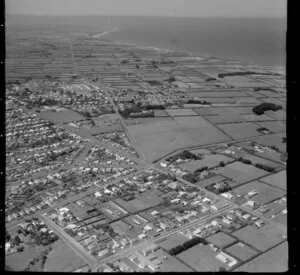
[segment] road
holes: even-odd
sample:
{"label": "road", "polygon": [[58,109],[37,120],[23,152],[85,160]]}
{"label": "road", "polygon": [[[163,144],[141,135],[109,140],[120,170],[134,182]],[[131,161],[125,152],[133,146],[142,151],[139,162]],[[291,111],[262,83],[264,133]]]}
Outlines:
{"label": "road", "polygon": [[[219,196],[214,193],[207,190],[206,189],[191,183],[180,177],[176,176],[177,180],[178,180],[192,187],[196,187],[204,192],[205,192],[214,198],[220,200],[220,199],[227,202],[233,206],[237,208],[243,209],[245,211],[253,215],[253,216],[257,216],[262,220],[269,223],[276,224],[277,227],[283,230],[286,230],[286,227],[279,223],[274,222],[273,220],[263,216],[263,214],[258,211],[252,209],[238,204],[224,197]],[[167,174],[171,174],[167,172],[154,166],[152,168],[162,173]],[[264,177],[267,175],[264,175],[254,180],[258,180]],[[278,171],[270,173],[269,175],[272,174],[279,172]],[[286,169],[284,168],[280,170],[279,171],[280,171]],[[253,181],[253,180],[249,181],[249,182]]]}
{"label": "road", "polygon": [[128,248],[119,252],[115,254],[102,259],[98,261],[99,265],[100,266],[107,262],[111,262],[123,257],[124,257],[133,252],[139,249],[141,249],[145,247],[145,245],[149,243],[149,241],[157,243],[160,241],[177,233],[180,231],[187,229],[194,226],[199,226],[205,224],[207,220],[211,219],[218,216],[223,213],[228,211],[234,208],[232,205],[228,205],[221,210],[217,212],[211,213],[204,217],[202,217],[196,221],[192,222],[174,230],[165,233],[155,238],[150,239],[144,242]]}
{"label": "road", "polygon": [[107,92],[108,88],[103,88],[98,81],[98,86],[105,91],[105,93],[111,104],[112,105],[115,112],[118,116],[120,120],[122,126],[127,135],[130,139],[132,144],[136,151],[143,161],[146,161],[146,158],[142,151],[137,144],[136,140],[134,138],[128,130],[124,121],[124,119],[120,114],[118,108],[111,97],[111,95]]}
{"label": "road", "polygon": [[68,234],[59,226],[48,217],[39,214],[39,218],[44,221],[47,226],[62,240],[79,256],[90,266],[95,268],[98,264],[97,260],[91,255],[87,252],[87,250]]}
{"label": "road", "polygon": [[[11,229],[19,224],[32,217],[34,217],[50,211],[63,206],[67,204],[80,199],[95,192],[101,188],[102,187],[97,185],[94,187],[92,187],[86,191],[78,194],[59,203],[55,203],[55,204],[47,208],[37,212],[35,214],[29,215],[21,219],[14,221],[11,222],[6,225],[7,229]],[[108,184],[113,184],[118,182],[128,177],[131,177],[141,172],[141,169],[137,171],[129,174],[115,180],[105,183]]]}

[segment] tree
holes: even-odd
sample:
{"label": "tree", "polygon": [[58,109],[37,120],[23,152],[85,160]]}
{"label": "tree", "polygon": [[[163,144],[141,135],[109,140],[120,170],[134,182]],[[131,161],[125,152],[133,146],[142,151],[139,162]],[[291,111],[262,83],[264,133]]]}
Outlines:
{"label": "tree", "polygon": [[9,242],[11,240],[11,236],[9,232],[6,231],[6,236],[5,234],[6,240],[6,242]]}
{"label": "tree", "polygon": [[15,235],[14,239],[14,243],[18,246],[21,242],[21,240],[18,235]]}
{"label": "tree", "polygon": [[24,246],[19,246],[17,249],[18,252],[23,252],[24,250]]}
{"label": "tree", "polygon": [[224,167],[225,165],[225,164],[222,160],[219,164],[219,166]]}

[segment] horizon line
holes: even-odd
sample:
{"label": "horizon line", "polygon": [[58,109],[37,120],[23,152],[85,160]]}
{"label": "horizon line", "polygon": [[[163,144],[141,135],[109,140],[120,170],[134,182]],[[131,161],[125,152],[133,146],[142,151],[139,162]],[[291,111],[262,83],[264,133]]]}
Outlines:
{"label": "horizon line", "polygon": [[56,16],[75,16],[73,17],[79,16],[83,16],[81,17],[88,16],[97,16],[118,17],[158,17],[179,18],[241,18],[248,18],[271,19],[269,18],[283,19],[287,19],[287,15],[281,16],[223,16],[225,15],[219,16],[197,16],[177,15],[140,15],[134,14],[130,15],[114,14],[67,14],[63,13],[59,14],[49,14],[39,13],[35,14],[31,13],[5,13],[5,16],[13,16],[17,15],[22,16],[49,16],[47,17]]}

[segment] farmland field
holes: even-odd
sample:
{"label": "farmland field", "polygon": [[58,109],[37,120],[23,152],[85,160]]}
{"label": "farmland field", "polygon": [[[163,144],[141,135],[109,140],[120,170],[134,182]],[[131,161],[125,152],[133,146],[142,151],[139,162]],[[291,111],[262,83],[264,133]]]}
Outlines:
{"label": "farmland field", "polygon": [[254,250],[248,246],[240,242],[238,243],[233,245],[227,248],[226,247],[226,252],[227,252],[234,257],[235,257],[242,260],[242,261],[246,261],[258,253],[258,252]]}
{"label": "farmland field", "polygon": [[191,172],[193,172],[197,169],[206,166],[209,168],[213,167],[218,166],[221,161],[222,161],[225,163],[232,161],[233,159],[229,157],[222,155],[217,154],[214,154],[210,155],[206,155],[200,160],[187,162],[187,163],[180,164],[180,167],[185,170],[185,169]]}
{"label": "farmland field", "polygon": [[273,121],[267,122],[268,121],[264,122],[259,122],[259,125],[261,125],[261,127],[265,127],[269,129],[270,131],[277,132],[282,132],[286,131],[286,124],[283,123],[279,121]]}
{"label": "farmland field", "polygon": [[262,134],[256,130],[260,127],[252,123],[234,123],[232,124],[224,124],[218,125],[218,129],[219,128],[225,132],[234,139],[240,139],[257,136],[261,135]]}
{"label": "farmland field", "polygon": [[218,168],[218,173],[228,178],[234,179],[235,183],[231,183],[229,184],[233,187],[239,185],[248,181],[253,180],[269,173],[265,171],[257,168],[251,165],[244,164],[240,162],[235,162],[222,167]]}
{"label": "farmland field", "polygon": [[279,243],[284,240],[283,236],[286,236],[286,232],[278,228],[272,224],[268,224],[258,229],[253,226],[248,226],[238,230],[231,234],[233,235],[241,240],[247,244],[249,244],[261,251],[264,251]]}
{"label": "farmland field", "polygon": [[[233,190],[241,195],[244,195],[253,190],[255,190],[259,193],[250,199],[261,203],[266,204],[278,198],[279,198],[283,197],[286,193],[286,192],[282,190],[268,185],[258,181],[254,181],[241,186],[234,189],[236,190]],[[248,199],[244,199],[239,202],[239,203],[244,204],[247,200]]]}
{"label": "farmland field", "polygon": [[202,145],[226,141],[230,139],[223,134],[223,133],[204,120],[203,118],[196,116],[198,117],[176,117],[175,120],[161,120],[159,123],[153,122],[142,125],[133,125],[127,126],[131,134],[132,134],[145,155],[151,162],[173,151],[184,147]]}
{"label": "farmland field", "polygon": [[216,258],[215,257],[217,253],[212,250],[208,245],[204,246],[202,246],[199,244],[183,252],[176,256],[193,268],[200,272],[207,271],[207,272],[212,271],[217,271],[219,267],[224,267],[224,268],[228,267]]}
{"label": "farmland field", "polygon": [[286,272],[288,269],[288,245],[286,241],[267,252],[261,255],[249,262],[236,269],[235,271],[242,272],[259,272],[263,273],[268,272]]}
{"label": "farmland field", "polygon": [[163,242],[158,243],[158,245],[167,250],[169,250],[175,247],[176,246],[181,245],[188,240],[188,238],[180,234],[177,233],[175,234],[167,239],[168,240],[161,241]]}
{"label": "farmland field", "polygon": [[166,112],[171,116],[196,116],[199,114],[195,113],[192,109],[166,109]]}
{"label": "farmland field", "polygon": [[263,178],[260,180],[266,183],[282,189],[286,190],[286,181],[287,183],[286,174],[286,169],[275,174],[273,174],[269,176]]}
{"label": "farmland field", "polygon": [[222,248],[231,244],[237,241],[236,240],[236,239],[222,232],[217,233],[205,239],[209,242],[212,243],[217,246],[217,247]]}

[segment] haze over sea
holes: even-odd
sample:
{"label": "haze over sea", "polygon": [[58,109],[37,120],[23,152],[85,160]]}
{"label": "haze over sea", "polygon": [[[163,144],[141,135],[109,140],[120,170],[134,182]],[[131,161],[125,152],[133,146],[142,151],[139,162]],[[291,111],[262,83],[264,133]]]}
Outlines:
{"label": "haze over sea", "polygon": [[227,59],[237,60],[259,65],[276,66],[285,66],[285,58],[286,18],[186,18],[164,17],[114,16],[41,16],[9,15],[7,18],[7,31],[8,36],[15,28],[48,28],[54,30],[89,32],[93,34],[109,31],[115,28],[117,29],[102,36],[106,39],[119,42],[136,44],[140,46],[151,46],[164,49],[184,51],[201,55],[205,54]]}

